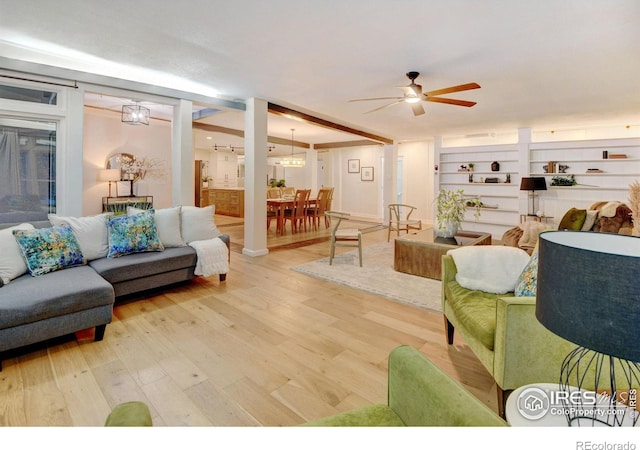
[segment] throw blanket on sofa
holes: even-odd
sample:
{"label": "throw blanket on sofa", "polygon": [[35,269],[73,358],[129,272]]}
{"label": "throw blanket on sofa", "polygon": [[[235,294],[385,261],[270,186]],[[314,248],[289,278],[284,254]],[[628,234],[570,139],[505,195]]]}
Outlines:
{"label": "throw blanket on sofa", "polygon": [[189,245],[196,250],[197,256],[197,260],[194,273],[198,276],[202,276],[206,277],[218,274],[225,274],[229,271],[228,253],[228,249],[225,243],[221,239],[217,238],[190,242]]}

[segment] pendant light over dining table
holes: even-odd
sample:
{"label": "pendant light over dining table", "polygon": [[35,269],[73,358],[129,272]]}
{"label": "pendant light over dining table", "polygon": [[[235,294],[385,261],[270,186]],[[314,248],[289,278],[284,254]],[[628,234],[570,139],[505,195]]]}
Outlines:
{"label": "pendant light over dining table", "polygon": [[294,157],[294,133],[295,129],[291,129],[292,134],[291,141],[291,157],[286,157],[281,160],[281,165],[284,167],[305,167],[305,159],[299,158]]}

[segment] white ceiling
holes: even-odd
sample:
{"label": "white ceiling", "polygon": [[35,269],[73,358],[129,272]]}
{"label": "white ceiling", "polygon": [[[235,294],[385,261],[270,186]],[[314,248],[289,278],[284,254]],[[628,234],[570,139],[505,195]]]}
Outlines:
{"label": "white ceiling", "polygon": [[[0,0],[0,56],[135,80],[207,94],[214,90],[221,99],[241,101],[254,96],[326,119],[400,141],[511,130],[522,127],[553,129],[615,124],[640,125],[640,0],[547,0],[525,1],[485,0],[357,0],[334,2],[311,0],[232,1],[214,0],[167,1],[149,0],[30,0]],[[385,103],[381,101],[349,103],[349,99],[402,95],[397,86],[407,85],[406,71],[420,71],[418,82],[427,91],[477,81],[482,88],[449,96],[478,102],[471,108],[425,102],[426,115],[414,117],[408,104],[401,104],[369,114],[362,114]],[[288,139],[294,127],[296,140],[313,143],[361,139],[271,115],[268,134]],[[206,122],[231,128],[242,128],[242,113],[229,111],[211,116]],[[219,141],[217,145],[235,145]]]}

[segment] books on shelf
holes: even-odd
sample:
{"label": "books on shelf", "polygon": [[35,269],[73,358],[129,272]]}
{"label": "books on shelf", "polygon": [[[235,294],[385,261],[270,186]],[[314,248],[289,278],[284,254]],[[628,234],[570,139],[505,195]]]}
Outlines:
{"label": "books on shelf", "polygon": [[627,155],[625,154],[615,154],[609,153],[608,156],[609,159],[626,159],[627,157]]}
{"label": "books on shelf", "polygon": [[587,169],[586,173],[604,173],[604,171],[600,169],[592,168],[591,169]]}

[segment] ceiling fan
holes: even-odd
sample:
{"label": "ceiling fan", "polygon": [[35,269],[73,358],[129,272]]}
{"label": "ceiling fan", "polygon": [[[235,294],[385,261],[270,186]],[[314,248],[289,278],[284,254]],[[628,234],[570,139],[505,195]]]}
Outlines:
{"label": "ceiling fan", "polygon": [[426,113],[420,101],[428,101],[468,107],[474,106],[477,102],[438,97],[440,95],[469,90],[480,88],[480,85],[474,82],[431,91],[423,93],[421,85],[415,83],[415,79],[419,76],[419,72],[412,71],[405,74],[411,82],[408,86],[398,86],[405,94],[401,97],[385,97],[349,100],[349,102],[353,102],[377,100],[396,100],[393,102],[366,112],[370,113],[395,105],[402,103],[407,103],[411,105],[415,117]]}

